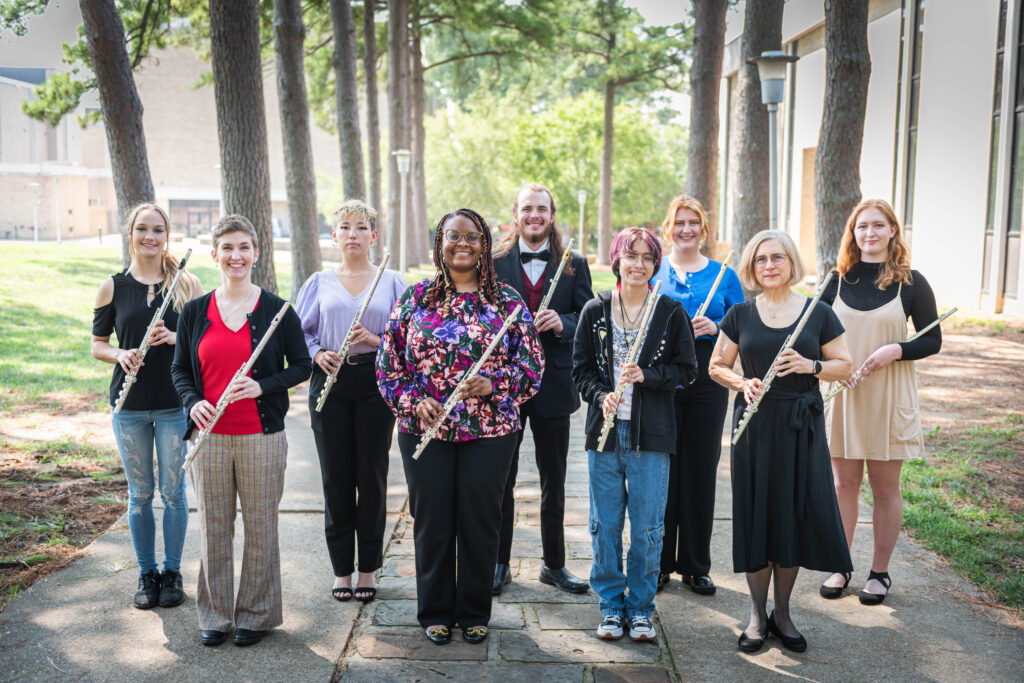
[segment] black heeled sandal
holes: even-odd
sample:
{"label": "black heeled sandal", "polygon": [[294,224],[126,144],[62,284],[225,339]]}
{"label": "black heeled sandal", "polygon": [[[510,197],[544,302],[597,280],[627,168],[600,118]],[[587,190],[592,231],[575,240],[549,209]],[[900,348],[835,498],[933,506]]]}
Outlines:
{"label": "black heeled sandal", "polygon": [[819,592],[822,597],[826,599],[836,599],[841,597],[845,589],[847,588],[852,577],[852,574],[848,572],[843,572],[844,582],[841,586],[829,586],[822,584],[819,589]]}
{"label": "black heeled sandal", "polygon": [[876,580],[886,588],[886,593],[879,594],[868,592],[865,588],[861,591],[858,597],[861,604],[870,606],[882,604],[891,588],[892,584],[891,578],[887,572],[876,572],[871,569],[867,580]]}

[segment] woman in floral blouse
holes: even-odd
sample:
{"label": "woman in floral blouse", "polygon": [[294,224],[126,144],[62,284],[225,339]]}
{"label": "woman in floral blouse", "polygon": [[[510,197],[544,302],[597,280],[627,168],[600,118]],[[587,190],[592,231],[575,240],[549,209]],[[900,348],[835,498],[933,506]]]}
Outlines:
{"label": "woman in floral blouse", "polygon": [[523,302],[513,288],[497,282],[491,259],[491,236],[485,220],[471,209],[460,209],[439,221],[434,249],[435,276],[410,287],[401,298],[385,328],[376,365],[381,394],[399,420],[398,440],[410,493],[410,507],[413,515],[419,621],[432,641],[440,645],[450,640],[450,629],[458,622],[466,642],[479,643],[486,638],[491,609],[491,581],[497,556],[502,494],[520,424],[518,406],[538,392],[543,366],[543,355],[531,317],[525,308],[479,372],[462,386],[461,399],[418,460],[411,459],[423,433],[441,416],[443,405],[465,373],[481,355],[513,309]]}

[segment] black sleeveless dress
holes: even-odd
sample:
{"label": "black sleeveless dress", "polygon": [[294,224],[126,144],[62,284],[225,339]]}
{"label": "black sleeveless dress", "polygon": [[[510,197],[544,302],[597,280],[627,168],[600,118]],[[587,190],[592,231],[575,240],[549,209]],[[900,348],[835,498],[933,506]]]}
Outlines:
{"label": "black sleeveless dress", "polygon": [[[798,566],[828,572],[853,571],[836,498],[823,416],[823,406],[817,378],[809,374],[793,374],[776,378],[732,452],[733,520],[733,559],[735,572],[755,572],[773,562],[785,568]],[[720,324],[721,331],[738,345],[744,378],[763,378],[795,324],[779,329],[766,326],[759,317],[754,299],[733,306]],[[819,302],[795,344],[795,350],[811,360],[823,360],[821,347],[845,332],[832,308]],[[739,424],[747,404],[742,393],[736,394],[733,429]]]}

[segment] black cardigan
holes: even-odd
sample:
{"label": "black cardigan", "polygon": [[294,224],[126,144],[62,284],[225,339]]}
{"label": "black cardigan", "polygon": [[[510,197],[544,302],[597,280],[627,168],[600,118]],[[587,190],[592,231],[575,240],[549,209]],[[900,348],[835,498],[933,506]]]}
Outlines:
{"label": "black cardigan", "polygon": [[[254,364],[250,375],[260,384],[263,394],[255,399],[263,433],[275,433],[284,430],[284,419],[289,407],[288,389],[309,378],[312,365],[298,316],[293,309],[289,309]],[[204,399],[198,354],[199,343],[211,323],[206,315],[213,295],[209,293],[186,304],[179,315],[175,355],[171,368],[171,377],[188,416],[193,406]],[[283,299],[262,288],[256,309],[246,316],[249,322],[253,350],[258,345],[274,317],[285,303]],[[196,425],[189,415],[184,439],[189,439]],[[287,368],[283,365],[286,357],[288,362]]]}
{"label": "black cardigan", "polygon": [[[688,315],[680,303],[662,294],[656,303],[637,362],[643,370],[644,382],[634,384],[631,414],[633,449],[662,452],[673,454],[676,447],[675,409],[673,403],[676,388],[690,386],[697,376],[693,329]],[[588,303],[581,312],[574,343],[572,375],[584,401],[589,404],[586,421],[586,448],[596,450],[604,419],[602,405],[606,395],[614,391],[612,369],[611,291],[603,291]],[[617,436],[614,428],[609,436],[607,450],[616,450]]]}

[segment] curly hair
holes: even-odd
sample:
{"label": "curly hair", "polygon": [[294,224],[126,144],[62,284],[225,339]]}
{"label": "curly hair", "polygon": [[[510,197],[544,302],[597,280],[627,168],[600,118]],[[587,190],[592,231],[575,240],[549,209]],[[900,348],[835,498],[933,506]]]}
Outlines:
{"label": "curly hair", "polygon": [[444,226],[450,220],[457,216],[462,216],[472,221],[482,235],[480,259],[477,264],[481,308],[489,303],[496,306],[502,298],[500,288],[494,268],[491,251],[492,245],[491,231],[484,218],[473,209],[461,208],[442,217],[435,230],[435,241],[433,251],[433,261],[437,271],[422,292],[418,306],[429,309],[437,309],[440,305],[442,317],[451,314],[451,305],[458,293],[442,254]]}
{"label": "curly hair", "polygon": [[887,257],[875,281],[875,286],[882,290],[897,282],[912,284],[912,276],[908,246],[903,238],[901,226],[891,205],[883,199],[864,199],[851,212],[844,229],[837,258],[836,270],[845,278],[846,273],[861,260],[861,253],[854,234],[859,214],[869,208],[874,208],[881,212],[889,224],[896,229],[887,246]]}

